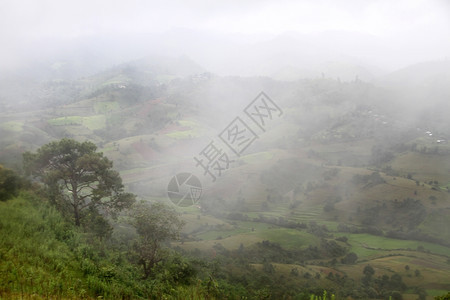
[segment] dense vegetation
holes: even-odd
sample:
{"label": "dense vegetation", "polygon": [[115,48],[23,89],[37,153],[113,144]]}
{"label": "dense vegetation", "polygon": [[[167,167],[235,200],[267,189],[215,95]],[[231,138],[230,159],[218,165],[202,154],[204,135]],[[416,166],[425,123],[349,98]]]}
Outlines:
{"label": "dense vegetation", "polygon": [[[158,257],[148,257],[148,253],[155,253],[151,247],[162,242],[168,237],[174,237],[177,231],[177,226],[168,234],[168,229],[175,225],[178,217],[161,205],[149,206],[143,202],[134,208],[133,217],[123,216],[122,220],[115,222],[115,226],[125,228],[127,235],[115,232],[107,240],[98,236],[95,228],[86,228],[82,229],[66,218],[48,201],[42,188],[36,186],[31,189],[21,190],[20,194],[0,203],[1,275],[0,297],[5,298],[33,298],[37,295],[43,298],[53,297],[72,298],[94,298],[99,296],[110,299],[163,298],[191,299],[239,298],[245,295],[258,298],[262,295],[270,296],[272,292],[266,288],[262,290],[228,282],[231,277],[225,275],[226,269],[218,263],[218,259],[212,261],[190,258],[158,245]],[[151,259],[151,265],[144,264],[147,259]]]}
{"label": "dense vegetation", "polygon": [[[355,264],[359,257],[342,246],[349,240],[345,237],[333,239],[327,228],[311,223],[302,227],[322,237],[319,245],[301,250],[295,249],[289,250],[267,240],[246,248],[242,244],[235,250],[228,250],[219,243],[214,246],[215,254],[209,259],[197,249],[189,253],[179,248],[175,251],[164,241],[177,238],[182,223],[174,211],[161,204],[138,203],[127,213],[122,213],[119,219],[106,221],[97,211],[97,217],[103,220],[91,226],[78,227],[70,215],[64,217],[59,207],[47,197],[49,190],[39,186],[27,184],[28,188],[17,189],[0,203],[1,259],[1,296],[8,298],[23,297],[63,297],[88,298],[100,296],[106,298],[172,298],[215,299],[248,297],[254,299],[291,297],[297,299],[309,299],[311,294],[321,295],[324,285],[332,294],[330,299],[347,297],[360,298],[383,298],[402,299],[401,295],[407,288],[400,275],[377,275],[375,269],[368,264],[363,269],[360,282],[341,274],[330,271],[326,277],[306,267],[305,262],[316,259],[323,261],[318,264],[324,267],[336,265],[339,256],[342,264]],[[292,266],[288,273],[282,274],[276,271],[280,265]],[[426,290],[418,288],[415,292],[419,295],[419,299],[425,299]],[[6,177],[20,179],[11,171],[2,169]],[[109,232],[110,223],[115,227],[114,232]],[[111,235],[98,234],[107,230]],[[420,272],[416,269],[415,276],[420,276]]]}

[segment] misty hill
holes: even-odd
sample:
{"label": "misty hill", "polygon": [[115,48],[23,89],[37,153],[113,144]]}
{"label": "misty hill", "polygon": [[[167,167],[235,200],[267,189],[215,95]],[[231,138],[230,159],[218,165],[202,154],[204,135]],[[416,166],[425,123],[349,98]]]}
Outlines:
{"label": "misty hill", "polygon": [[33,52],[21,52],[16,54],[20,57],[4,67],[4,71],[12,70],[19,77],[72,80],[81,77],[93,75],[113,65],[120,65],[139,57],[151,56],[156,57],[170,56],[175,57],[188,56],[210,72],[222,75],[251,76],[285,76],[278,78],[293,80],[301,78],[320,77],[324,73],[325,77],[338,78],[342,80],[352,80],[356,78],[367,81],[417,61],[429,59],[417,52],[409,51],[405,54],[405,45],[400,44],[395,38],[383,38],[373,35],[349,31],[327,31],[307,34],[291,31],[276,35],[240,34],[214,34],[204,31],[182,28],[176,28],[160,34],[127,34],[121,33],[98,36],[93,36],[71,40],[46,39],[24,45],[24,49],[40,49]]}
{"label": "misty hill", "polygon": [[450,79],[450,60],[443,60],[441,61],[432,61],[424,62],[412,65],[398,70],[384,76],[381,81],[394,86],[398,86],[402,87],[406,86],[410,88],[416,87],[421,88],[428,88],[430,89],[439,87],[443,88]]}
{"label": "misty hill", "polygon": [[423,128],[435,128],[437,137],[447,138],[446,130],[450,125],[448,115],[450,108],[448,100],[450,96],[450,71],[450,63],[447,59],[442,61],[432,61],[416,64],[391,73],[379,79],[376,83],[390,90],[395,97],[392,108],[395,111],[405,119],[414,120],[419,121],[418,127]]}
{"label": "misty hill", "polygon": [[[435,261],[444,263],[448,258],[450,232],[442,228],[449,228],[450,144],[437,142],[437,136],[450,136],[446,122],[438,123],[432,113],[414,119],[408,112],[420,110],[424,104],[411,102],[399,110],[393,109],[405,105],[402,96],[410,93],[393,80],[390,86],[366,82],[361,79],[346,81],[326,76],[294,81],[275,80],[268,77],[245,77],[213,75],[188,58],[150,57],[121,64],[90,76],[74,80],[34,82],[30,91],[40,91],[39,98],[33,93],[21,94],[22,104],[3,102],[6,109],[0,113],[0,163],[20,170],[22,152],[35,149],[52,140],[64,138],[93,141],[121,174],[127,189],[145,199],[171,204],[167,194],[167,183],[178,172],[192,172],[200,178],[203,186],[203,195],[198,207],[178,208],[188,225],[183,229],[183,241],[176,244],[181,251],[202,256],[238,256],[248,262],[255,270],[275,276],[290,276],[293,285],[297,284],[338,289],[340,280],[327,278],[331,274],[347,275],[346,283],[361,279],[362,269],[368,264],[373,265],[380,277],[401,274],[408,286],[443,291],[449,287],[445,280],[449,268],[429,263]],[[265,92],[283,109],[282,119],[275,120],[265,132],[258,131],[259,137],[241,157],[234,156],[229,168],[213,183],[195,163],[194,158],[237,116],[243,116],[243,110],[261,90]],[[416,97],[431,107],[439,107],[441,98],[428,98],[435,89],[423,89]],[[425,275],[438,274],[435,283],[405,269],[405,264]],[[432,64],[419,66],[440,77],[441,68]],[[415,66],[399,72],[404,78],[415,77]],[[230,261],[230,268],[246,274],[243,268]],[[290,273],[294,270],[303,275],[298,278]],[[15,91],[11,89],[7,99],[12,99]],[[311,273],[319,274],[313,283]]]}

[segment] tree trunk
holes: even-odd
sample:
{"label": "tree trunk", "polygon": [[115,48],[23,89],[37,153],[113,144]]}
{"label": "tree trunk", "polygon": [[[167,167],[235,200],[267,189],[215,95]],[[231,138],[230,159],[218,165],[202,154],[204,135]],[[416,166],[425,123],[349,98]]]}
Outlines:
{"label": "tree trunk", "polygon": [[77,193],[77,186],[73,184],[72,185],[73,206],[74,210],[75,225],[79,227],[80,225],[80,218],[79,205],[79,201]]}
{"label": "tree trunk", "polygon": [[143,268],[144,274],[143,279],[147,279],[149,276],[151,272],[151,268],[148,268],[147,264],[145,260],[146,259],[141,259],[141,261]]}
{"label": "tree trunk", "polygon": [[79,227],[80,225],[80,218],[79,214],[78,205],[74,205],[74,211],[75,225]]}

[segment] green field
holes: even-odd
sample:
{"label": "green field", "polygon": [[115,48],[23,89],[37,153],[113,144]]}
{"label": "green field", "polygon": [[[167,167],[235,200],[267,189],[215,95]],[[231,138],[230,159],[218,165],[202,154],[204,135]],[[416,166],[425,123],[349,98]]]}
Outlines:
{"label": "green field", "polygon": [[384,237],[367,234],[338,234],[348,237],[348,241],[351,245],[351,251],[355,252],[360,258],[368,258],[381,252],[387,250],[415,250],[422,245],[425,251],[429,251],[436,254],[443,255],[449,255],[450,251],[450,248],[435,244],[420,241],[404,240],[393,239]]}
{"label": "green field", "polygon": [[49,125],[58,126],[77,125],[81,125],[82,123],[83,117],[79,116],[67,116],[65,117],[61,117],[48,120]]}
{"label": "green field", "polygon": [[278,244],[287,249],[301,249],[306,248],[309,246],[314,246],[318,245],[318,239],[311,234],[304,231],[297,230],[293,229],[281,228],[274,228],[262,232],[258,232],[257,235],[264,239]]}
{"label": "green field", "polygon": [[413,178],[422,181],[427,182],[430,180],[437,180],[446,183],[450,181],[450,174],[448,171],[448,167],[449,155],[438,155],[410,152],[399,156],[392,162],[392,168],[399,171],[403,174],[412,174]]}
{"label": "green field", "polygon": [[444,212],[440,211],[434,211],[428,215],[424,221],[419,227],[424,232],[430,234],[434,234],[438,231],[441,237],[446,240],[450,240],[450,219]]}
{"label": "green field", "polygon": [[123,74],[120,74],[102,83],[102,86],[106,86],[116,84],[124,84],[130,81],[132,79],[127,76]]}
{"label": "green field", "polygon": [[192,120],[179,120],[178,123],[182,126],[184,126],[194,128],[199,126],[197,122]]}
{"label": "green field", "polygon": [[[232,248],[240,243],[248,244],[248,241],[258,241],[267,240],[271,242],[276,243],[286,249],[302,249],[312,245],[318,245],[318,239],[307,232],[295,229],[282,228],[280,227],[258,222],[251,222],[233,221],[234,226],[227,225],[229,226],[219,226],[223,229],[215,229],[209,230],[195,234],[196,238],[199,238],[204,241],[219,241],[225,248]],[[199,248],[202,248],[203,242],[199,242]]]}
{"label": "green field", "polygon": [[203,131],[200,127],[198,123],[196,121],[188,120],[179,120],[178,122],[180,126],[186,127],[186,129],[173,131],[165,134],[165,136],[169,137],[173,139],[189,139],[193,138],[200,137],[203,135]]}
{"label": "green field", "polygon": [[201,135],[201,134],[198,130],[194,129],[191,129],[182,131],[177,131],[171,132],[166,134],[166,136],[174,139],[189,139],[202,136]]}
{"label": "green field", "polygon": [[446,290],[443,290],[431,289],[427,289],[427,292],[429,296],[435,297],[444,295],[450,291]]}
{"label": "green field", "polygon": [[56,118],[48,120],[48,124],[55,126],[82,125],[86,127],[91,130],[95,130],[104,128],[106,125],[106,117],[103,115],[96,115],[87,117],[75,116],[69,116]]}
{"label": "green field", "polygon": [[88,117],[83,117],[82,122],[82,124],[91,130],[103,129],[106,125],[106,117],[103,115],[96,115]]}
{"label": "green field", "polygon": [[8,131],[15,132],[21,132],[23,128],[23,123],[18,121],[8,121],[10,122],[5,122],[0,124],[0,128],[1,128]]}
{"label": "green field", "polygon": [[120,109],[120,106],[118,102],[116,101],[106,101],[98,102],[100,101],[94,103],[94,109],[97,114],[104,114],[116,111]]}
{"label": "green field", "polygon": [[274,155],[270,152],[257,152],[259,153],[255,153],[243,156],[240,159],[246,163],[253,164],[263,163],[268,160],[272,159]]}

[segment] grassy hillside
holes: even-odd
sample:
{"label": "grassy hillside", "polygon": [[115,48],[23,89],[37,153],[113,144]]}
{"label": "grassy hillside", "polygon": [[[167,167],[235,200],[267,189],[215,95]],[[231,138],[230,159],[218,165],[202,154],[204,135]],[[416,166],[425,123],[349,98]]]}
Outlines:
{"label": "grassy hillside", "polygon": [[105,257],[99,257],[92,247],[88,246],[85,237],[63,219],[55,209],[42,202],[40,198],[30,193],[23,193],[18,197],[5,202],[0,202],[1,260],[1,283],[0,294],[2,298],[30,298],[38,296],[44,298],[52,297],[73,298],[93,297],[97,294],[112,298],[134,293],[122,282],[110,281],[117,271]]}
{"label": "grassy hillside", "polygon": [[[91,233],[82,231],[66,221],[54,208],[50,206],[40,197],[30,192],[22,192],[18,197],[0,203],[0,299],[99,299],[144,299],[165,297],[176,299],[201,299],[205,297],[215,299],[214,295],[208,296],[208,292],[201,283],[190,285],[182,284],[168,274],[162,274],[153,280],[142,280],[139,268],[127,259],[127,250],[112,240],[105,244],[93,237]],[[177,270],[181,272],[180,265]]]}

